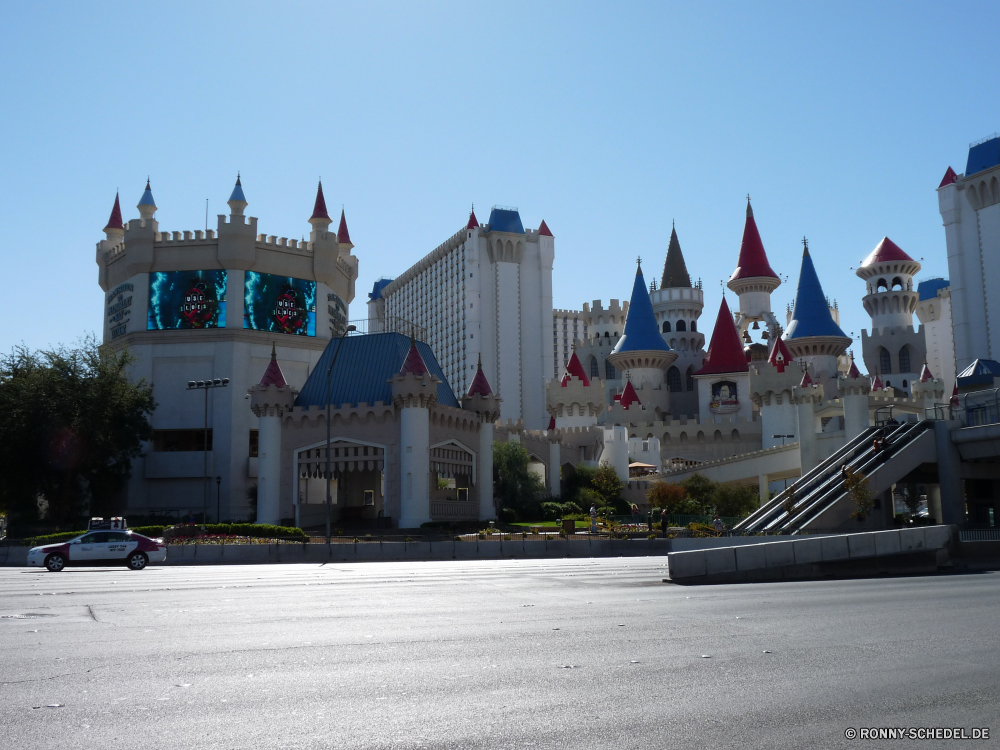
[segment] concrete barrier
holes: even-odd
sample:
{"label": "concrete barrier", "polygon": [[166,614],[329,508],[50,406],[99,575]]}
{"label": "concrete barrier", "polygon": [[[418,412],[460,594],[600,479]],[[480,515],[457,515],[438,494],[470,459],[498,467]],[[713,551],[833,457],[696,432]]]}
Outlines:
{"label": "concrete barrier", "polygon": [[950,559],[950,554],[957,549],[958,529],[954,526],[936,526],[920,528],[826,536],[821,538],[799,538],[755,544],[668,553],[669,580],[680,583],[713,583],[780,580],[799,580],[829,577],[863,576],[887,573],[932,572]]}

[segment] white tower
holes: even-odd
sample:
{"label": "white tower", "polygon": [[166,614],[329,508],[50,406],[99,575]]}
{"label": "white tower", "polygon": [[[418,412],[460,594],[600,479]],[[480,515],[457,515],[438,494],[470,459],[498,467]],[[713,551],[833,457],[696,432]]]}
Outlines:
{"label": "white tower", "polygon": [[391,380],[394,405],[400,410],[400,476],[401,496],[399,528],[415,528],[430,520],[430,429],[429,410],[437,400],[437,387],[441,380],[431,374],[411,339],[411,347],[398,374]]}
{"label": "white tower", "polygon": [[475,413],[480,420],[479,443],[479,521],[494,519],[496,514],[493,497],[493,424],[500,416],[499,399],[493,392],[483,371],[480,359],[475,376],[467,392],[461,401],[462,408]]}
{"label": "white tower", "polygon": [[726,286],[739,297],[739,309],[735,317],[737,328],[743,340],[750,343],[745,333],[752,322],[756,330],[759,321],[764,323],[768,334],[766,338],[773,339],[779,334],[780,328],[778,322],[771,309],[770,295],[781,283],[780,279],[770,266],[766,254],[755,220],[748,195],[745,226],[738,259],[738,264]]}
{"label": "white tower", "polygon": [[260,382],[248,390],[251,400],[251,409],[258,418],[258,486],[256,523],[280,525],[281,449],[281,423],[284,413],[292,409],[296,393],[286,382],[276,358],[275,348],[272,344],[271,360]]}

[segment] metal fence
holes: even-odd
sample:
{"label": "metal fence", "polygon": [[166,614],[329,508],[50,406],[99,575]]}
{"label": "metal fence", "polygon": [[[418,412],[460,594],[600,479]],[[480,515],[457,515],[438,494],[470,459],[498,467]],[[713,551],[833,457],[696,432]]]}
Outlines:
{"label": "metal fence", "polygon": [[1000,528],[982,528],[978,529],[960,529],[959,534],[960,541],[1000,541]]}

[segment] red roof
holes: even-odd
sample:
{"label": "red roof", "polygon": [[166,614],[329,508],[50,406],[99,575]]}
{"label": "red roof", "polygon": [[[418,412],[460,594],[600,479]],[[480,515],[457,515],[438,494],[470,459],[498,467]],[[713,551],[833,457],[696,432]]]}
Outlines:
{"label": "red roof", "polygon": [[814,385],[814,382],[807,371],[804,371],[802,380],[799,385],[800,388],[803,388]]}
{"label": "red roof", "polygon": [[884,386],[877,373],[872,384],[872,390],[883,390]]}
{"label": "red roof", "polygon": [[429,371],[416,346],[415,342],[411,342],[411,346],[400,370],[400,374],[409,374],[420,375],[427,374]]}
{"label": "red roof", "polygon": [[466,229],[471,229],[476,228],[480,226],[474,212],[474,207],[470,213],[469,219],[467,225]]}
{"label": "red roof", "polygon": [[793,358],[781,337],[776,337],[768,361],[771,365],[776,367],[779,372],[784,372],[784,369],[791,363]]}
{"label": "red roof", "polygon": [[279,388],[283,388],[287,385],[277,361],[274,346],[272,344],[272,352],[271,359],[260,381],[260,386],[269,386],[273,385]]}
{"label": "red roof", "polygon": [[847,375],[848,378],[857,379],[861,378],[861,374],[854,361],[852,360],[851,366]]}
{"label": "red roof", "polygon": [[960,402],[959,399],[959,394],[958,392],[957,379],[954,385],[953,392],[949,405],[958,406]]}
{"label": "red roof", "polygon": [[861,265],[865,267],[877,264],[882,262],[903,261],[913,261],[913,259],[887,237],[884,238]]}
{"label": "red roof", "polygon": [[925,383],[929,381],[934,379],[928,366],[925,361],[919,378],[920,382]]}
{"label": "red roof", "polygon": [[547,429],[552,430],[556,429],[555,418],[556,417],[552,416],[551,415],[549,425]]}
{"label": "red roof", "polygon": [[467,392],[469,396],[475,395],[488,396],[493,394],[492,390],[482,369],[481,356],[480,357],[477,372]]}
{"label": "red roof", "polygon": [[957,175],[953,169],[949,166],[940,184],[939,185],[939,189],[948,185],[956,183]]}
{"label": "red roof", "polygon": [[344,210],[343,208],[337,235],[339,244],[348,244],[353,245],[350,238],[346,222]]}
{"label": "red roof", "polygon": [[703,366],[695,375],[704,375],[726,373],[748,372],[749,368],[735,323],[725,298],[723,298]]}
{"label": "red roof", "polygon": [[566,387],[569,381],[570,377],[575,377],[580,379],[584,386],[588,386],[590,384],[583,367],[579,360],[575,351],[574,351],[566,367],[566,372],[561,381],[562,387]]}
{"label": "red roof", "polygon": [[124,229],[118,194],[116,191],[116,196],[112,211],[107,225],[103,230],[114,229]]}
{"label": "red roof", "polygon": [[322,219],[331,220],[328,214],[321,181],[320,180],[318,187],[313,213],[310,219]]}
{"label": "red roof", "polygon": [[756,277],[768,277],[779,278],[770,266],[755,221],[751,206],[748,200],[746,221],[740,249],[737,267],[731,277],[732,280]]}
{"label": "red roof", "polygon": [[634,403],[642,405],[629,379],[626,384],[625,388],[621,396],[619,401],[622,407],[627,409]]}
{"label": "red roof", "polygon": [[549,237],[553,236],[551,232],[543,219],[541,223],[538,230],[540,236],[549,236]]}

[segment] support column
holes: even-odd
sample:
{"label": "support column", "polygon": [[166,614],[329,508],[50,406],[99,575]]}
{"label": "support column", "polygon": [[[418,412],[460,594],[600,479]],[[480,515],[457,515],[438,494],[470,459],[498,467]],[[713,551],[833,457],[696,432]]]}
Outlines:
{"label": "support column", "polygon": [[941,515],[938,521],[943,524],[964,524],[966,520],[965,498],[963,492],[960,471],[961,458],[957,448],[950,439],[950,431],[962,425],[959,421],[936,421],[934,426],[938,468]]}
{"label": "support column", "polygon": [[762,506],[769,500],[769,479],[767,474],[762,474],[758,476],[759,500],[759,505]]}
{"label": "support column", "polygon": [[417,528],[423,523],[430,521],[430,510],[429,485],[430,481],[429,458],[429,410],[425,407],[416,405],[404,407],[400,411],[400,448],[401,452],[400,469],[401,495],[399,528]]}
{"label": "support column", "polygon": [[479,484],[479,521],[486,521],[496,518],[496,512],[494,503],[493,482],[493,450],[494,434],[493,423],[489,421],[483,421],[480,426],[479,439],[479,470],[478,474]]}
{"label": "support column", "polygon": [[560,446],[558,442],[550,442],[549,447],[549,489],[552,497],[561,497],[561,469]]}
{"label": "support column", "polygon": [[259,417],[258,452],[258,471],[257,524],[265,524],[280,525],[280,482],[281,422],[277,407],[271,406],[263,410]]}
{"label": "support column", "polygon": [[819,456],[815,426],[815,418],[813,404],[811,399],[802,399],[797,405],[797,417],[799,438],[801,475],[804,475],[819,463]]}

